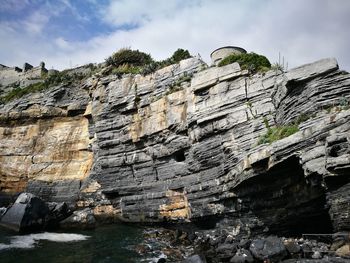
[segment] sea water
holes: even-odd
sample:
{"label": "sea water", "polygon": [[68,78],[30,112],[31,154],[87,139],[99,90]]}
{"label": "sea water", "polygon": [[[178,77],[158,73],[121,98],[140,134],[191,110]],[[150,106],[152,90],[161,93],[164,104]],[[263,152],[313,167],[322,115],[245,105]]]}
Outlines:
{"label": "sea water", "polygon": [[108,226],[102,226],[94,230],[89,230],[69,232],[46,232],[23,235],[18,235],[0,227],[0,263],[65,263],[84,262],[119,263],[140,262],[145,261],[135,252],[134,247],[142,241],[142,229],[136,227],[125,225],[112,225]]}

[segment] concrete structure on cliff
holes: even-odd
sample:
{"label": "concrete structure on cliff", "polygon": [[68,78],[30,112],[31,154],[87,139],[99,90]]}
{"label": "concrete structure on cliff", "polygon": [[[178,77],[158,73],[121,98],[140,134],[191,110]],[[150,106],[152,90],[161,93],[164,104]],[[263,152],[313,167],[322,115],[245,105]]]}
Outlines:
{"label": "concrete structure on cliff", "polygon": [[210,56],[213,65],[218,65],[221,60],[226,57],[232,54],[238,54],[247,53],[246,50],[240,47],[230,46],[226,46],[217,49],[212,52]]}
{"label": "concrete structure on cliff", "polygon": [[0,64],[0,83],[2,87],[8,87],[9,90],[11,85],[17,85],[23,87],[27,86],[34,83],[42,81],[43,74],[49,72],[45,67],[45,63],[41,62],[39,66],[35,67],[27,63],[24,63],[23,68],[15,67],[9,67]]}

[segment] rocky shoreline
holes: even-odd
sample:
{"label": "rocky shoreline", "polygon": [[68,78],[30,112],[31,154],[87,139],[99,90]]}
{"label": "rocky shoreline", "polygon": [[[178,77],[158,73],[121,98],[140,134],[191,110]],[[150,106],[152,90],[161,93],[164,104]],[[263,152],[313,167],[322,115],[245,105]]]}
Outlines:
{"label": "rocky shoreline", "polygon": [[[234,263],[255,262],[349,262],[350,258],[349,249],[349,233],[328,234],[325,241],[319,241],[319,239],[303,238],[289,238],[273,236],[260,236],[253,238],[245,238],[238,240],[230,235],[210,235],[205,235],[197,240],[197,244],[204,255],[208,258],[207,262],[230,262]],[[322,240],[325,236],[315,234],[313,238],[321,237]]]}
{"label": "rocky shoreline", "polygon": [[[305,262],[328,262],[341,263],[350,261],[350,232],[340,232],[332,234],[302,234],[302,237],[280,237],[266,233],[262,235],[245,231],[237,231],[237,226],[243,229],[243,225],[228,226],[233,222],[230,218],[224,218],[213,227],[208,224],[211,229],[203,230],[203,224],[188,224],[176,225],[172,224],[165,228],[161,226],[146,227],[144,231],[144,241],[133,248],[138,254],[144,258],[143,262],[154,262],[159,263],[170,262],[193,263],[210,263],[229,262],[234,263],[275,262],[301,263]],[[71,211],[65,203],[46,203],[32,194],[22,193],[12,205],[7,208],[0,209],[0,225],[22,233],[52,229],[78,229],[94,228],[99,226],[92,213],[87,210]]]}
{"label": "rocky shoreline", "polygon": [[192,231],[176,229],[162,228],[153,228],[145,231],[145,241],[134,249],[141,255],[154,260],[144,262],[170,262],[193,263],[217,263],[221,262],[242,263],[267,262],[304,263],[324,263],[328,262],[341,263],[350,262],[350,252],[349,254],[350,239],[349,232],[336,233],[332,234],[304,234],[301,238],[291,237],[287,238],[270,235],[251,237],[243,237],[239,239],[229,234],[225,234],[216,230],[204,230]]}

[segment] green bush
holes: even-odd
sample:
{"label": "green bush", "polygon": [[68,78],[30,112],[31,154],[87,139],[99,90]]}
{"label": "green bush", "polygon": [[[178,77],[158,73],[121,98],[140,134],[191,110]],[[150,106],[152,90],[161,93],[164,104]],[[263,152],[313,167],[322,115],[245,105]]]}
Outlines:
{"label": "green bush", "polygon": [[152,73],[159,69],[159,63],[155,61],[153,62],[142,67],[141,66],[140,73],[140,74],[145,75],[151,74]]}
{"label": "green bush", "polygon": [[247,69],[252,72],[264,72],[270,69],[271,65],[269,61],[265,56],[261,55],[251,52],[252,53],[233,54],[226,57],[222,60],[220,61],[218,65],[219,67],[227,65],[236,62],[240,65],[241,69]]}
{"label": "green bush", "polygon": [[259,138],[258,144],[271,143],[287,137],[299,131],[298,125],[296,124],[290,124],[292,125],[287,125],[272,127],[268,127],[267,133],[263,135]]}
{"label": "green bush", "polygon": [[168,95],[175,92],[183,89],[182,86],[183,83],[186,82],[190,82],[193,76],[193,74],[187,75],[188,74],[184,74],[184,75],[180,77],[174,82],[169,85],[169,89],[166,93],[166,95]]}
{"label": "green bush", "polygon": [[121,77],[124,74],[140,74],[145,75],[150,74],[161,68],[177,63],[180,61],[191,57],[189,51],[179,48],[173,53],[171,57],[161,61],[154,61],[150,55],[145,53],[138,50],[133,50],[124,48],[114,53],[106,59],[106,64],[114,67],[110,70],[105,72],[105,74],[116,74]]}
{"label": "green bush", "polygon": [[174,62],[175,63],[177,63],[181,61],[182,60],[190,58],[191,56],[188,50],[183,50],[185,49],[178,48],[173,54],[170,58],[170,60]]}
{"label": "green bush", "polygon": [[127,64],[131,66],[143,66],[149,64],[153,62],[153,60],[150,55],[145,53],[138,50],[132,50],[127,48],[123,48],[114,53],[110,57],[106,59],[106,64],[109,65],[115,66],[117,67],[122,65]]}
{"label": "green bush", "polygon": [[179,62],[182,60],[192,57],[189,52],[188,50],[183,50],[185,49],[178,48],[172,55],[172,56],[164,60],[157,62],[158,64],[158,68],[162,68]]}
{"label": "green bush", "polygon": [[4,96],[1,99],[2,102],[5,103],[21,97],[28,94],[38,92],[43,90],[47,88],[48,86],[48,84],[44,82],[39,82],[30,85],[24,88],[16,87]]}
{"label": "green bush", "polygon": [[1,103],[6,103],[23,96],[32,93],[39,92],[54,86],[59,85],[71,83],[75,81],[81,81],[85,76],[81,74],[73,73],[75,74],[69,74],[69,70],[63,70],[65,71],[58,72],[50,75],[46,74],[42,74],[43,82],[34,83],[22,88],[17,84],[13,85],[13,89],[8,93],[0,98]]}
{"label": "green bush", "polygon": [[125,64],[121,65],[112,69],[111,73],[116,75],[121,76],[124,74],[137,74],[141,73],[141,71],[142,67],[136,66],[131,66],[128,64]]}
{"label": "green bush", "polygon": [[293,122],[289,124],[283,125],[279,125],[274,127],[270,127],[269,123],[266,117],[264,117],[263,121],[267,130],[266,134],[260,136],[259,141],[258,139],[258,144],[271,143],[289,136],[299,131],[298,125],[316,116],[316,113],[311,114],[301,113]]}
{"label": "green bush", "polygon": [[343,96],[340,98],[339,99],[339,105],[341,108],[341,109],[345,110],[349,109],[350,106],[349,99]]}

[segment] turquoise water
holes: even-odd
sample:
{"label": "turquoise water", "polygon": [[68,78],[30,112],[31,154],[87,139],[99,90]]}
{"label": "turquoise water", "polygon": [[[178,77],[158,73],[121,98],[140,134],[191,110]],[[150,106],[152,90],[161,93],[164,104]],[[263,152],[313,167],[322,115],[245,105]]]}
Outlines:
{"label": "turquoise water", "polygon": [[78,262],[125,263],[142,261],[142,259],[134,250],[134,246],[142,242],[144,229],[125,225],[113,225],[109,226],[103,226],[93,230],[89,230],[59,233],[41,233],[19,236],[0,227],[0,263],[19,263],[23,262],[28,263],[69,263]]}

